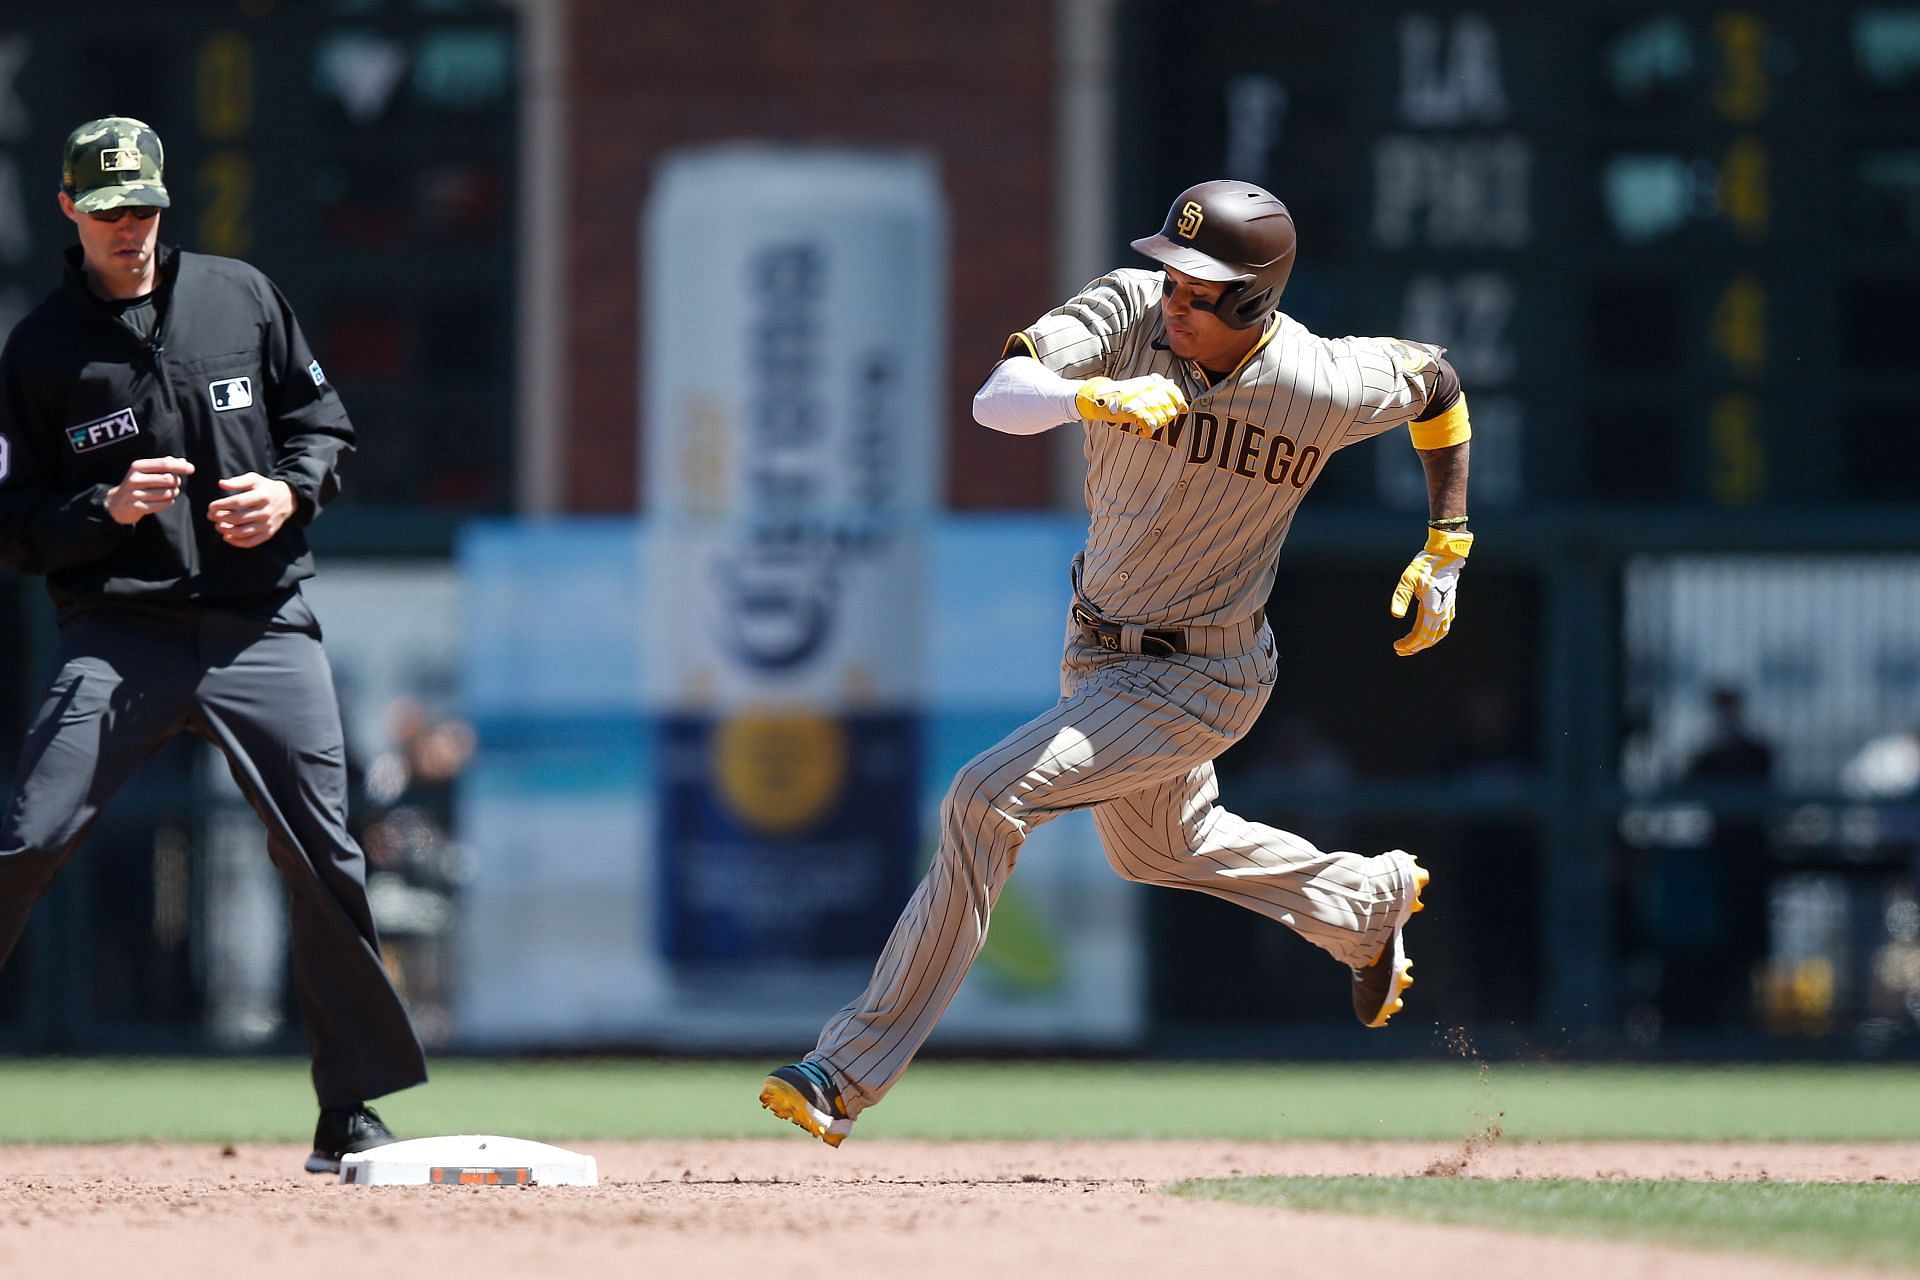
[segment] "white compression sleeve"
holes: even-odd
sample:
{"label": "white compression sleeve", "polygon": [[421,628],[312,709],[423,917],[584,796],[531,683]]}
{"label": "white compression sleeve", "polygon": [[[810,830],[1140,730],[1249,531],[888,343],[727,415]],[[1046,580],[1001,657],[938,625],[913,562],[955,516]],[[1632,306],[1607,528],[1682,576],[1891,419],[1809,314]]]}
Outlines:
{"label": "white compression sleeve", "polygon": [[1080,417],[1074,400],[1081,383],[1063,378],[1032,357],[1016,356],[1001,360],[973,398],[973,415],[980,424],[1008,434],[1036,434]]}

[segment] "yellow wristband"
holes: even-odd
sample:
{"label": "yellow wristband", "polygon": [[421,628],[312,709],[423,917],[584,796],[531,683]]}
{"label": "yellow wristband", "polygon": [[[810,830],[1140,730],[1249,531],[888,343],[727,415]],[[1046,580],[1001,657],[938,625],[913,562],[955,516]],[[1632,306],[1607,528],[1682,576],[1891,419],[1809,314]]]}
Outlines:
{"label": "yellow wristband", "polygon": [[1421,450],[1431,450],[1449,447],[1470,439],[1471,431],[1466,397],[1463,393],[1449,409],[1434,418],[1409,423],[1410,436],[1414,447]]}

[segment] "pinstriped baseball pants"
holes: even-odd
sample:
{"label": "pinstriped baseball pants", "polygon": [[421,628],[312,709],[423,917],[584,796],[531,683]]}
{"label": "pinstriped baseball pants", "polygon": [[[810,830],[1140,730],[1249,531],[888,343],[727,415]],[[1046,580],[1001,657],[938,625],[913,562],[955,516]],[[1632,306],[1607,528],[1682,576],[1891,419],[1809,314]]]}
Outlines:
{"label": "pinstriped baseball pants", "polygon": [[1088,645],[1070,627],[1059,703],[962,767],[942,802],[940,843],[932,864],[889,937],[867,989],[829,1021],[809,1059],[831,1072],[852,1115],[884,1098],[942,1016],[985,942],[991,912],[1029,830],[1063,813],[1090,808],[1109,862],[1120,875],[1133,881],[1207,892],[1285,924],[1350,968],[1367,964],[1387,942],[1403,886],[1394,860],[1319,849],[1299,836],[1239,817],[1220,806],[1213,760],[1248,731],[1273,691],[1277,665],[1270,629],[1251,622],[1234,627],[1191,629],[1193,653],[1158,659],[1110,652]]}

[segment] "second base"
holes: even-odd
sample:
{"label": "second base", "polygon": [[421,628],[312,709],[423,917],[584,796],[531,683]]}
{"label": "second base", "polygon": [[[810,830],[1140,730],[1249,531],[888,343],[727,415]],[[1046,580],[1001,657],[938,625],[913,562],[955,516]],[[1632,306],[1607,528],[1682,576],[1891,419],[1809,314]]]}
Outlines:
{"label": "second base", "polygon": [[597,1186],[598,1180],[594,1158],[541,1142],[490,1135],[458,1135],[410,1139],[342,1157],[339,1182],[353,1185]]}

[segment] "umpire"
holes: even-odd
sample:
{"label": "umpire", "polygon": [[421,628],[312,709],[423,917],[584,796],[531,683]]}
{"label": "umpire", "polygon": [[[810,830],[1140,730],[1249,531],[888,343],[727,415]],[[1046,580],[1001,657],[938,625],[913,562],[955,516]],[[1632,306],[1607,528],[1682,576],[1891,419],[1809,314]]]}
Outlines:
{"label": "umpire", "polygon": [[25,741],[15,788],[0,823],[0,964],[12,951],[36,902],[126,779],[168,739],[185,730],[215,743],[268,832],[268,851],[290,894],[292,969],[321,1110],[308,1171],[335,1171],[342,1155],[394,1140],[365,1101],[426,1080],[424,1052],[383,964],[365,889],[364,856],[345,828],[346,777],[342,726],[319,626],[298,585],[315,571],[303,529],[339,491],[337,467],[352,450],[354,429],[283,297],[267,277],[243,262],[181,251],[158,242],[159,213],[169,205],[160,139],[142,121],[116,116],[85,122],[67,138],[59,205],[78,233],[63,285],[16,325],[0,356],[0,561],[45,577],[60,629],[52,678]]}

